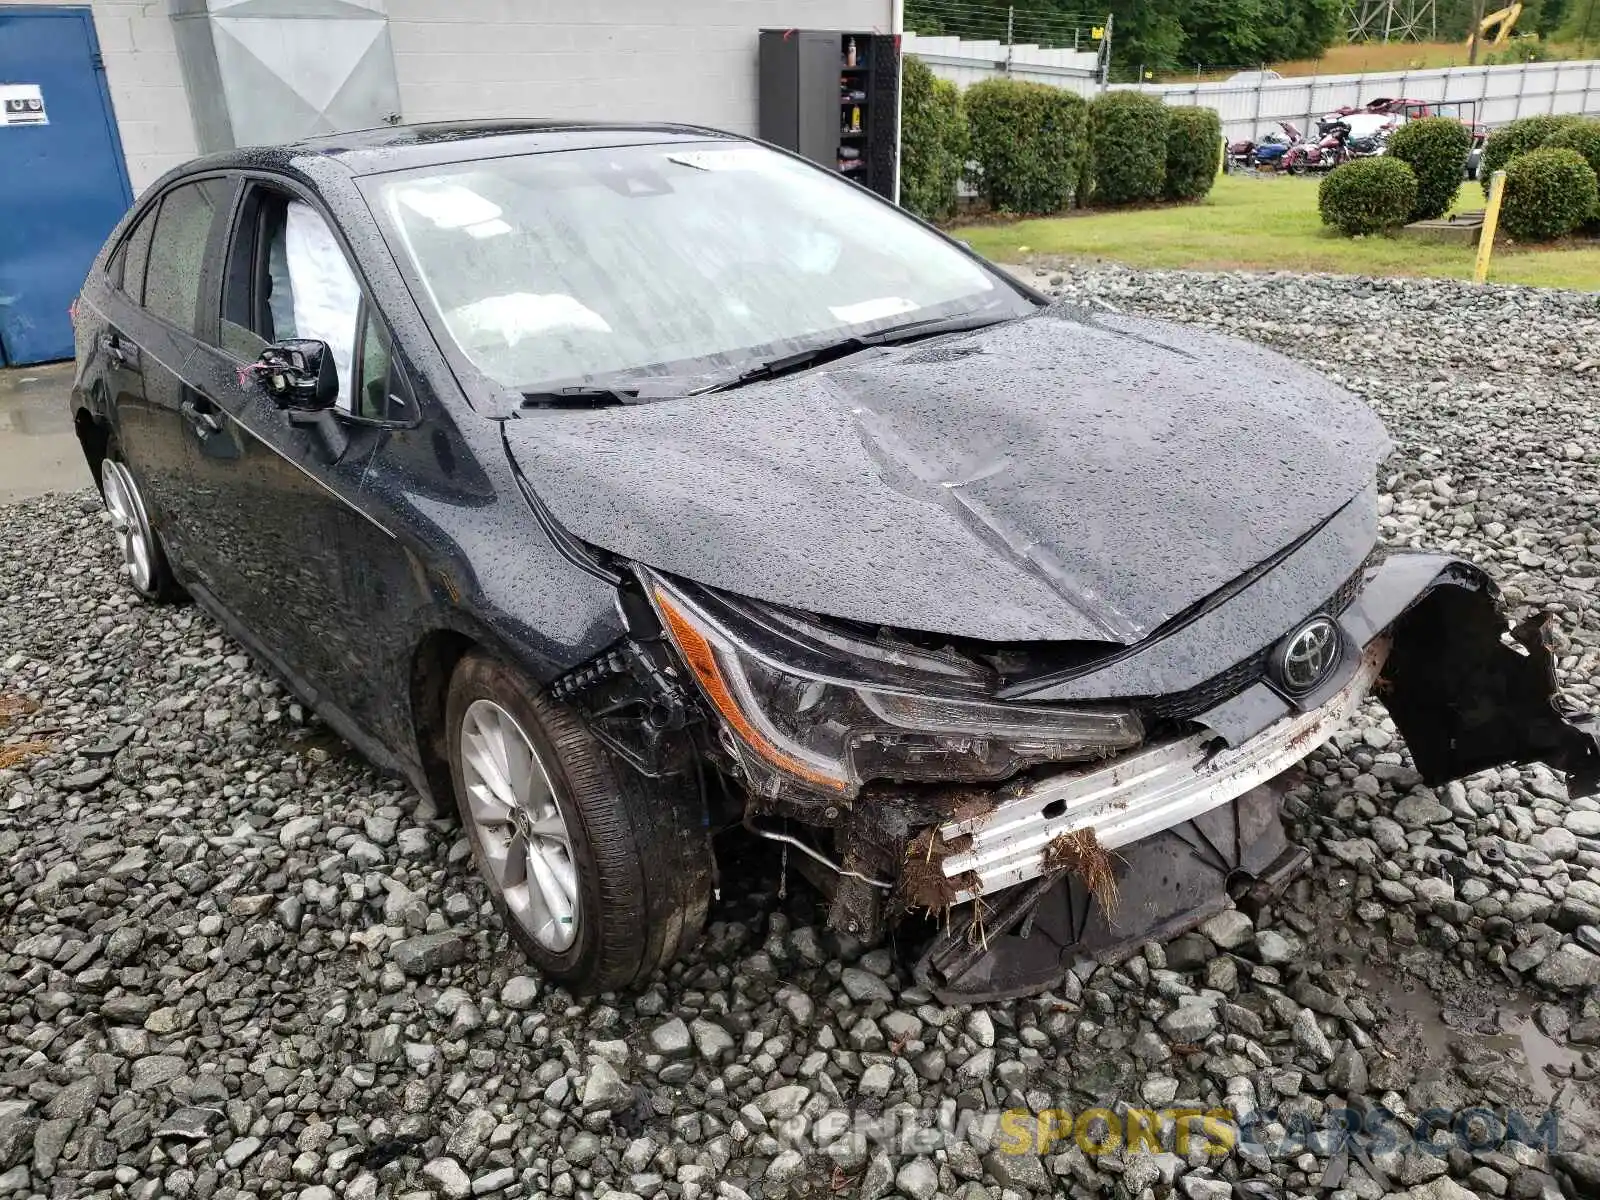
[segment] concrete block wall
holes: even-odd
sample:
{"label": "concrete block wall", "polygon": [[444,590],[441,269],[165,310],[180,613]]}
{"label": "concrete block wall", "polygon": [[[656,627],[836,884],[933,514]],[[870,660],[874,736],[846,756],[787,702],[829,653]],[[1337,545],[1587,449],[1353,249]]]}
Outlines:
{"label": "concrete block wall", "polygon": [[576,0],[387,0],[402,109],[407,122],[470,116],[517,116],[586,119],[654,119],[704,124],[747,134],[756,133],[758,30],[764,27],[856,28],[889,32],[893,0]]}
{"label": "concrete block wall", "polygon": [[[857,28],[887,32],[892,27],[892,0],[386,0],[403,117],[406,122],[500,116],[670,120],[704,124],[750,134],[756,133],[758,30],[763,27]],[[199,153],[176,47],[168,0],[90,0],[132,187],[137,194],[164,172]],[[42,4],[61,0],[6,0],[11,3]]]}
{"label": "concrete block wall", "polygon": [[[161,174],[197,154],[194,129],[175,48],[167,0],[94,0],[91,9],[132,186],[136,195]],[[60,3],[60,0],[6,0],[13,4]]]}

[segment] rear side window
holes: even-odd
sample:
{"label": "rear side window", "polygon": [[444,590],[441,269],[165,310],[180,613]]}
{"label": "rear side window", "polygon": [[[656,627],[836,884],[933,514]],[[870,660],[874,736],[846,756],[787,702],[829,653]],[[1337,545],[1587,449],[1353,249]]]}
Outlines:
{"label": "rear side window", "polygon": [[115,253],[107,268],[112,283],[136,303],[142,302],[146,269],[157,210],[158,206],[146,213]]}
{"label": "rear side window", "polygon": [[[165,195],[155,218],[147,266],[144,273],[143,304],[148,311],[182,329],[192,331],[195,327],[205,254],[216,212],[225,202],[231,189],[224,179],[210,179],[177,187]],[[133,267],[131,249],[128,271]]]}

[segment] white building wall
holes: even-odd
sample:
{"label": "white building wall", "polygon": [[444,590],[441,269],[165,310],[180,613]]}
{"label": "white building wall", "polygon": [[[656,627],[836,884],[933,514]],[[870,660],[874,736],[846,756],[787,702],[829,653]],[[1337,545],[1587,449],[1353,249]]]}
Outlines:
{"label": "white building wall", "polygon": [[485,116],[668,120],[708,125],[746,134],[756,133],[758,32],[762,28],[833,28],[891,32],[892,0],[387,0],[402,109],[407,122]]}
{"label": "white building wall", "polygon": [[[750,134],[756,133],[758,30],[764,27],[891,29],[892,0],[525,0],[387,0],[403,118],[407,122],[503,116],[670,120],[704,124]],[[90,0],[132,187],[137,195],[163,172],[197,155],[197,142],[176,50],[168,0]],[[12,3],[45,4],[62,0],[7,0]]]}
{"label": "white building wall", "polygon": [[[137,194],[162,173],[194,156],[197,152],[193,126],[176,53],[166,0],[96,0],[90,4],[133,191]],[[21,4],[60,3],[60,0],[6,0]]]}

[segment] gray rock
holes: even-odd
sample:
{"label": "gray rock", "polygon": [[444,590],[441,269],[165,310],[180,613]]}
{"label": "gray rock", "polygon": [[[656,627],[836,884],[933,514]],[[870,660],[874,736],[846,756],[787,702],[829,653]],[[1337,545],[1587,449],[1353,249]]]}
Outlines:
{"label": "gray rock", "polygon": [[450,1157],[439,1157],[429,1161],[421,1168],[421,1175],[434,1193],[450,1200],[463,1200],[473,1193],[471,1180],[459,1162]]}
{"label": "gray rock", "polygon": [[1202,924],[1199,930],[1221,949],[1234,952],[1249,945],[1255,937],[1254,925],[1246,914],[1236,909],[1225,909]]}
{"label": "gray rock", "polygon": [[1159,1025],[1163,1032],[1175,1041],[1185,1043],[1200,1043],[1218,1028],[1218,1017],[1216,1007],[1203,1001],[1184,999],[1176,1009],[1161,1018]]}
{"label": "gray rock", "polygon": [[604,1111],[609,1113],[619,1111],[632,1105],[634,1098],[632,1087],[623,1080],[615,1067],[603,1059],[595,1059],[591,1066],[581,1092],[581,1103],[586,1112]]}
{"label": "gray rock", "polygon": [[685,1057],[692,1053],[693,1045],[689,1029],[681,1018],[675,1016],[651,1029],[648,1040],[652,1051],[669,1059],[673,1059]]}
{"label": "gray rock", "polygon": [[229,1145],[223,1155],[223,1160],[229,1168],[236,1169],[240,1167],[253,1156],[261,1147],[261,1139],[254,1137],[244,1137],[236,1140]]}
{"label": "gray rock", "polygon": [[1232,1195],[1232,1186],[1225,1180],[1204,1177],[1193,1174],[1185,1174],[1179,1182],[1184,1194],[1191,1200],[1228,1200]]}
{"label": "gray rock", "polygon": [[404,974],[412,976],[426,976],[442,968],[460,963],[468,957],[469,949],[466,940],[458,933],[450,929],[418,936],[395,943],[390,949],[391,960]]}
{"label": "gray rock", "polygon": [[1255,939],[1255,949],[1257,957],[1264,963],[1274,966],[1283,966],[1297,961],[1303,952],[1300,942],[1297,938],[1270,929],[1257,931]]}
{"label": "gray rock", "polygon": [[916,1158],[901,1167],[895,1177],[895,1184],[899,1192],[912,1200],[931,1200],[938,1189],[938,1173],[934,1165],[924,1158]]}
{"label": "gray rock", "polygon": [[1600,983],[1600,956],[1570,943],[1560,947],[1541,962],[1534,973],[1537,981],[1558,991],[1567,992],[1581,991]]}
{"label": "gray rock", "polygon": [[848,996],[857,1003],[873,1001],[893,1002],[893,993],[886,981],[877,975],[851,966],[841,973],[840,982]]}
{"label": "gray rock", "polygon": [[188,1066],[184,1059],[173,1055],[152,1055],[137,1060],[132,1067],[131,1087],[135,1091],[144,1091],[163,1085],[185,1074]]}
{"label": "gray rock", "polygon": [[690,1024],[690,1030],[697,1052],[708,1061],[717,1062],[725,1055],[733,1051],[735,1043],[731,1035],[720,1025],[706,1019],[697,1019]]}
{"label": "gray rock", "polygon": [[532,1008],[536,1002],[539,994],[539,983],[535,978],[528,976],[516,976],[506,982],[500,992],[500,1003],[512,1011],[525,1011]]}
{"label": "gray rock", "polygon": [[100,1081],[94,1076],[86,1076],[68,1084],[53,1096],[46,1107],[46,1116],[53,1119],[66,1118],[79,1122],[92,1111],[101,1093]]}
{"label": "gray rock", "polygon": [[1334,1054],[1317,1021],[1316,1015],[1309,1008],[1302,1008],[1292,1020],[1291,1033],[1297,1047],[1319,1066],[1327,1066],[1333,1062]]}

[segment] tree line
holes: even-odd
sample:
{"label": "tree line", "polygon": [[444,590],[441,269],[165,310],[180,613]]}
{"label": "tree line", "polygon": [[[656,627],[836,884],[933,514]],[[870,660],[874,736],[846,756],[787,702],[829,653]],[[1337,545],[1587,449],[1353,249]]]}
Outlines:
{"label": "tree line", "polygon": [[[1002,40],[1010,27],[1015,41],[1037,41],[1052,45],[1077,44],[1090,49],[1089,31],[1109,14],[1114,22],[1112,77],[1124,80],[1136,79],[1141,69],[1151,73],[1249,67],[1283,61],[1315,58],[1345,38],[1344,0],[1010,0],[906,0],[906,28],[919,33]],[[1589,38],[1600,44],[1600,0],[1526,0],[1515,33],[1571,41]],[[1464,42],[1473,22],[1476,0],[1436,0],[1436,27],[1439,40]],[[1486,12],[1501,8],[1501,0],[1485,0]]]}

